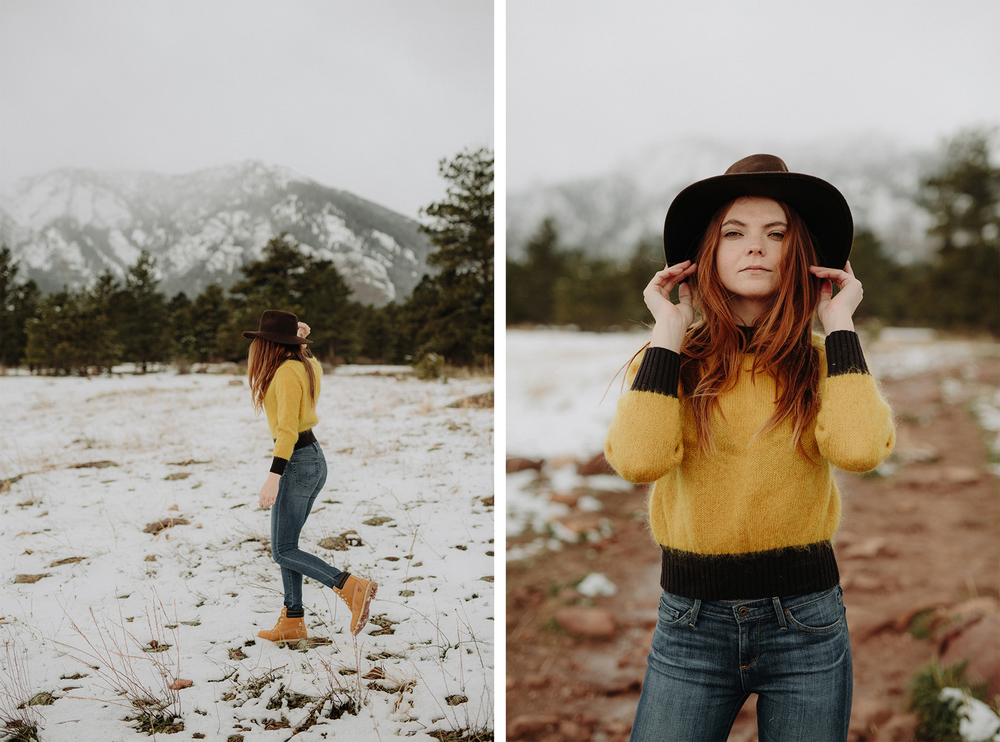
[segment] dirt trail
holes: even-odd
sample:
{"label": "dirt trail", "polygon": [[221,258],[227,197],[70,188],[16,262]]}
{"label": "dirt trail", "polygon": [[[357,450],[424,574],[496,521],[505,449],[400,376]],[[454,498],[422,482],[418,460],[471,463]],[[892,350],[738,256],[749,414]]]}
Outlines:
{"label": "dirt trail", "polygon": [[[989,358],[884,384],[899,421],[894,471],[885,476],[837,475],[844,501],[843,523],[835,541],[851,629],[855,676],[851,740],[910,740],[916,721],[906,709],[909,680],[945,646],[949,626],[976,628],[1000,626],[1000,486],[990,469],[983,434],[968,409],[970,398],[1000,386],[1000,360]],[[599,518],[608,518],[613,536],[594,543],[580,543],[507,564],[507,736],[508,740],[620,742],[627,739],[638,698],[659,597],[659,553],[644,530],[644,490],[638,488],[626,494],[586,491],[604,504],[601,513],[577,512],[565,520],[577,531],[597,530]],[[592,571],[605,574],[619,589],[614,597],[584,598],[573,586]],[[737,721],[729,741],[749,742],[757,740],[753,696]],[[597,621],[578,629],[595,633],[590,638],[564,630],[573,617],[558,613],[569,606],[598,609],[575,617]],[[928,624],[932,630],[927,638],[917,639],[910,628]],[[943,657],[949,661],[963,646],[956,638]],[[571,503],[581,492],[554,494]],[[602,623],[613,609],[613,633]],[[510,543],[529,541],[535,536],[525,536]],[[986,640],[998,652],[996,640]]]}

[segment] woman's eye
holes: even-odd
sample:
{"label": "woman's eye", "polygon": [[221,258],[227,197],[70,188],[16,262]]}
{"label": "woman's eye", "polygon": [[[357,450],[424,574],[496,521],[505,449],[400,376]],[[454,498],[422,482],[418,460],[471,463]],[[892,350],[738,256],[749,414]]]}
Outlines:
{"label": "woman's eye", "polygon": [[739,236],[740,233],[736,231],[728,231],[723,234],[724,237]]}
{"label": "woman's eye", "polygon": [[782,241],[784,238],[784,233],[778,232],[773,232],[769,235],[773,238],[777,239],[778,241]]}

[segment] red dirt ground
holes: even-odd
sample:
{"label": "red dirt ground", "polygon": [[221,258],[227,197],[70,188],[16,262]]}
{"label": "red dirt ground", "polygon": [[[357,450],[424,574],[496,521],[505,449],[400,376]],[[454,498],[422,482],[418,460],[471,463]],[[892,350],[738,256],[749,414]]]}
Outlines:
{"label": "red dirt ground", "polygon": [[[942,618],[973,598],[981,598],[962,612],[975,616],[964,623],[1000,620],[1000,486],[990,470],[984,437],[957,388],[988,390],[1000,386],[1000,362],[995,358],[884,384],[897,416],[896,472],[884,477],[837,474],[845,506],[842,525],[835,540],[851,630],[855,678],[851,740],[911,740],[917,719],[907,710],[907,686],[912,677],[940,652],[943,631],[919,640],[908,630],[917,614],[937,607]],[[659,553],[643,526],[645,490],[638,488],[628,493],[587,492],[601,500],[605,509],[598,514],[576,513],[579,520],[597,516],[611,520],[613,536],[596,543],[574,544],[507,565],[507,740],[620,742],[627,740],[640,689],[659,598]],[[616,630],[612,639],[581,638],[565,632],[554,619],[557,611],[569,605],[614,609]],[[571,587],[590,572],[601,572],[619,587],[617,596],[588,599]],[[729,741],[749,742],[757,740],[753,696],[737,721]],[[511,540],[509,544],[531,541],[535,534]]]}

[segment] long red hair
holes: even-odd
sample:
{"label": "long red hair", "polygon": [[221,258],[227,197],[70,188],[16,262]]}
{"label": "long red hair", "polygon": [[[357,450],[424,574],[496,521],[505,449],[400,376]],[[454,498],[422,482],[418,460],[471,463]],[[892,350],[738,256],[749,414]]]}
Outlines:
{"label": "long red hair", "polygon": [[701,319],[688,331],[681,350],[681,387],[689,401],[696,423],[699,452],[706,453],[714,450],[711,418],[713,410],[719,410],[718,396],[736,385],[745,352],[753,354],[752,374],[767,373],[776,378],[775,412],[755,435],[765,434],[790,418],[793,426],[792,445],[801,448],[801,435],[819,410],[819,354],[812,341],[812,324],[820,297],[821,282],[809,273],[808,266],[819,263],[814,241],[801,217],[785,204],[778,201],[786,216],[788,228],[784,236],[778,289],[767,301],[767,307],[755,322],[752,340],[745,339],[732,308],[731,296],[722,285],[716,266],[716,254],[721,238],[721,225],[733,201],[717,211],[708,224],[697,253],[698,272],[689,279],[693,294],[693,303]]}
{"label": "long red hair", "polygon": [[254,410],[258,415],[263,408],[264,397],[277,370],[284,361],[293,358],[302,362],[307,374],[311,402],[314,409],[317,401],[316,384],[312,365],[306,360],[313,357],[306,345],[285,345],[257,337],[251,343],[248,354],[248,376]]}

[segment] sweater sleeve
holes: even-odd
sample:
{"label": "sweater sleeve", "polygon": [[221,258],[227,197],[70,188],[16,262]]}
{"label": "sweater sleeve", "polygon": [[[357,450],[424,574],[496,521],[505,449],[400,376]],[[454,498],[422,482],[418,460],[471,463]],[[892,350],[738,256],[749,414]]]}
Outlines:
{"label": "sweater sleeve", "polygon": [[273,379],[276,403],[276,436],[271,471],[282,475],[298,439],[299,412],[303,390],[295,373],[289,368],[279,368]]}
{"label": "sweater sleeve", "polygon": [[605,443],[605,456],[613,468],[625,479],[634,483],[646,483],[655,481],[680,464],[683,457],[683,443],[678,385],[680,357],[677,353],[661,348],[648,348],[632,362],[626,376],[630,389],[621,397]]}
{"label": "sweater sleeve", "polygon": [[820,383],[820,408],[816,421],[816,438],[821,454],[835,466],[850,472],[863,472],[872,470],[893,451],[895,440],[895,432],[891,408],[882,395],[876,382],[868,371],[857,333],[841,331],[830,334],[826,340],[827,376]]}

